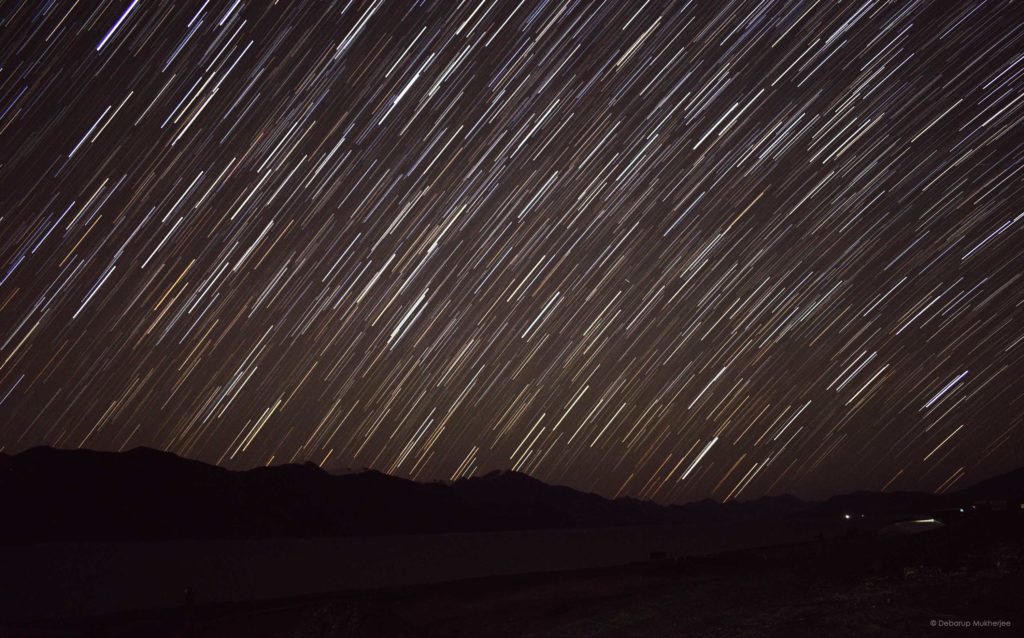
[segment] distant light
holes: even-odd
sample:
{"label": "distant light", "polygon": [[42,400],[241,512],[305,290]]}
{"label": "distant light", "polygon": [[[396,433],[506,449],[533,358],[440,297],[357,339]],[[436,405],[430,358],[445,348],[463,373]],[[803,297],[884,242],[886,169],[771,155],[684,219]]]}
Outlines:
{"label": "distant light", "polygon": [[936,519],[932,518],[928,518],[926,519],[921,519],[910,521],[913,523],[919,523],[923,524],[928,523],[934,523],[938,522]]}
{"label": "distant light", "polygon": [[960,513],[964,513],[964,509],[963,508],[959,508]]}
{"label": "distant light", "polygon": [[844,519],[848,520],[851,519],[851,515],[849,514],[844,514]]}

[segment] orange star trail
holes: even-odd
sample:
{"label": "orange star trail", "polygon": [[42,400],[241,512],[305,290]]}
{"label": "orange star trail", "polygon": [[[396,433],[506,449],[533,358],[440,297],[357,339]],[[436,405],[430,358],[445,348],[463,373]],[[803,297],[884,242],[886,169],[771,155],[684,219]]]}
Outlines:
{"label": "orange star trail", "polygon": [[368,467],[425,482],[507,469],[600,494],[679,502],[709,497],[726,501],[784,492],[813,497],[855,489],[948,491],[1022,464],[1024,440],[1024,2],[834,1],[406,1],[105,0],[94,2],[7,2],[0,6],[0,451],[10,454],[38,445],[123,451],[143,444],[232,468],[310,461],[329,469]]}

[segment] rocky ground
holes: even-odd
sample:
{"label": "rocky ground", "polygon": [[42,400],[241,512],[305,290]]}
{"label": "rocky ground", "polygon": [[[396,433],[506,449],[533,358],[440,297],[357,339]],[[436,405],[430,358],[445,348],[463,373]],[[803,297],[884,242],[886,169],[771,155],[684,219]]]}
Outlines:
{"label": "rocky ground", "polygon": [[[5,628],[11,636],[148,636],[337,638],[358,636],[408,638],[451,637],[624,637],[809,636],[1023,635],[1022,593],[1024,589],[1024,525],[1019,517],[978,519],[919,535],[889,538],[854,531],[846,538],[690,559],[659,558],[645,564],[581,572],[487,579],[458,583],[260,604],[190,608],[69,623]],[[953,624],[976,621],[1009,622],[1010,626],[962,627]]]}

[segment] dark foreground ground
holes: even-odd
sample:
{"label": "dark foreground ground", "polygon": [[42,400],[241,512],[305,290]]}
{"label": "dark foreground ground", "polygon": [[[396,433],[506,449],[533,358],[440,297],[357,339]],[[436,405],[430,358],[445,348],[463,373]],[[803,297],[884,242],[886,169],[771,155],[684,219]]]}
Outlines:
{"label": "dark foreground ground", "polygon": [[[508,577],[265,603],[207,606],[185,603],[177,610],[18,626],[0,624],[1,636],[146,636],[335,638],[355,636],[412,638],[482,636],[487,638],[568,636],[637,637],[714,636],[1024,636],[1024,518],[992,515],[914,536],[890,537],[856,531],[844,538],[688,559],[657,558],[644,564],[577,572]],[[1010,625],[961,627],[953,623],[1004,622]]]}

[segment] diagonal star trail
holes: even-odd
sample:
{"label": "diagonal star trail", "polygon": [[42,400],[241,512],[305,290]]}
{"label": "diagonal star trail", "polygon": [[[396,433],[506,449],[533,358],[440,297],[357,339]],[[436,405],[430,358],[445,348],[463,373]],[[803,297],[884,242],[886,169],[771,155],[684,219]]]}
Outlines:
{"label": "diagonal star trail", "polygon": [[504,467],[604,494],[671,501],[880,488],[942,491],[1020,463],[1024,434],[1024,4],[1017,2],[850,1],[606,2],[217,1],[183,3],[107,0],[97,3],[9,2],[0,9],[0,446],[7,453],[40,444],[121,450],[144,444],[233,467],[311,460],[326,467],[371,467],[420,480],[453,479]]}

